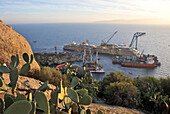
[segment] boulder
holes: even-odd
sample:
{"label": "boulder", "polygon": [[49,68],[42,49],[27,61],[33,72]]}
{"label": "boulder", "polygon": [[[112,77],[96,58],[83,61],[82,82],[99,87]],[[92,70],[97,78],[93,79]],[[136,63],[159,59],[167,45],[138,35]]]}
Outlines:
{"label": "boulder", "polygon": [[[44,82],[37,80],[36,79],[22,76],[19,76],[18,79],[17,84],[17,88],[16,93],[25,94],[31,90],[35,90],[39,88],[43,83],[44,85]],[[5,82],[8,86],[8,88],[7,92],[0,93],[0,98],[1,98],[3,99],[5,94],[8,93],[8,94],[12,94],[11,91],[12,89],[9,85],[10,81],[9,76],[8,74],[3,74],[3,79],[4,77]],[[48,100],[49,100],[51,96],[50,96],[52,91],[56,89],[56,86],[52,85],[53,84],[48,84],[48,89],[43,93],[47,96]]]}
{"label": "boulder", "polygon": [[[19,59],[20,65],[19,63],[18,69],[20,70],[23,64],[25,64],[25,62],[22,57],[23,53],[28,53],[28,55],[33,54],[31,47],[26,39],[21,35],[15,31],[13,30],[11,26],[7,25],[1,20],[0,21],[0,64],[6,63],[7,65],[8,66],[11,60],[12,59],[10,59],[12,55],[14,55],[18,54],[19,55]],[[29,73],[28,72],[28,76],[35,77],[33,78],[38,78],[39,76],[40,67],[36,61],[35,60],[34,58],[32,65],[31,63],[31,69]]]}

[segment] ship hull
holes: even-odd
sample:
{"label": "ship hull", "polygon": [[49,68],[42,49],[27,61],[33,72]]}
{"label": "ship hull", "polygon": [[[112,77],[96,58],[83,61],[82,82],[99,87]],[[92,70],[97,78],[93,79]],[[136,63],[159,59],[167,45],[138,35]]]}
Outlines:
{"label": "ship hull", "polygon": [[128,67],[141,68],[154,68],[158,65],[155,63],[151,64],[147,64],[133,63],[121,63],[121,66],[124,67]]}

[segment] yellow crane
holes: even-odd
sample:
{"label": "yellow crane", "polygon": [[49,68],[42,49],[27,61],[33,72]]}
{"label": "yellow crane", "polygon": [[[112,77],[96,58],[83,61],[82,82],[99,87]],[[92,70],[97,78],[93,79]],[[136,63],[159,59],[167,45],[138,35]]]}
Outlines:
{"label": "yellow crane", "polygon": [[105,43],[102,39],[102,44],[101,42],[100,46],[107,47],[112,47],[114,45],[112,44],[108,44],[109,42],[114,36],[118,31],[114,32],[114,33]]}

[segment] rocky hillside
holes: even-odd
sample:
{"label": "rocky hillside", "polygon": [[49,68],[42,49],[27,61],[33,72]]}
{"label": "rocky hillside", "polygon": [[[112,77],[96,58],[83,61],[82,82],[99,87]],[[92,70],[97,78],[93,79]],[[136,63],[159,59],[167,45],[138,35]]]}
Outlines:
{"label": "rocky hillside", "polygon": [[[31,47],[26,39],[21,35],[15,31],[13,30],[11,26],[7,25],[1,20],[0,21],[0,64],[7,63],[5,64],[9,65],[11,56],[14,55],[18,54],[19,55],[19,59],[20,63],[18,67],[19,70],[23,64],[25,64],[24,60],[22,58],[23,53],[33,54]],[[39,74],[40,68],[39,66],[35,60],[33,60],[33,63],[31,65],[31,69],[29,74],[28,75],[35,77],[37,77]]]}

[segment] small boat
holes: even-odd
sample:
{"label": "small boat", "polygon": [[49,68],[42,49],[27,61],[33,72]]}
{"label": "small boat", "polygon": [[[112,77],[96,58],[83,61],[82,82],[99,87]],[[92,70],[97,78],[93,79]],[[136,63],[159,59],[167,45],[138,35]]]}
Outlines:
{"label": "small boat", "polygon": [[33,43],[37,43],[36,39],[35,41],[34,39]]}
{"label": "small boat", "polygon": [[65,67],[66,63],[58,65],[57,64],[56,69],[59,69]]}

